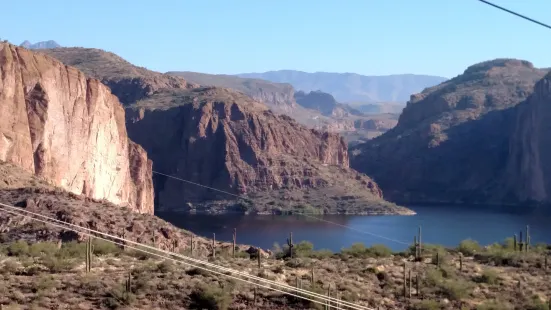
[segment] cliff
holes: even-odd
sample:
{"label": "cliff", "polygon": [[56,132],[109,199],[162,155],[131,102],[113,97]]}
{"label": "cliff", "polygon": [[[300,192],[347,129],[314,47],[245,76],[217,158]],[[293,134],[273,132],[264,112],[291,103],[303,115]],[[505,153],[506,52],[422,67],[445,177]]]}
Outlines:
{"label": "cliff", "polygon": [[270,107],[281,112],[289,112],[298,107],[293,97],[294,89],[290,84],[280,83],[275,83],[259,79],[240,78],[232,75],[214,74],[207,74],[195,72],[183,71],[173,71],[165,73],[169,75],[182,77],[188,81],[204,86],[215,86],[229,88],[239,91],[247,95],[256,100],[264,103]]}
{"label": "cliff", "polygon": [[125,205],[141,213],[153,213],[153,196],[151,162],[142,148],[128,140],[125,124],[125,112],[116,97],[111,94],[110,90],[97,80],[88,78],[81,72],[74,68],[66,66],[50,57],[8,44],[0,44],[0,113],[2,120],[0,124],[0,160],[12,163],[72,193],[81,194],[94,199],[104,199],[116,204]]}
{"label": "cliff", "polygon": [[140,67],[135,66],[115,54],[98,49],[88,48],[56,48],[41,50],[41,52],[51,56],[59,60],[67,65],[76,67],[90,77],[96,78],[109,87],[114,95],[117,96],[121,103],[126,105],[151,95],[157,91],[167,88],[192,88],[198,86],[188,82],[182,78],[159,73]]}
{"label": "cliff", "polygon": [[[127,117],[130,137],[145,148],[153,160],[157,171],[182,178],[187,181],[182,181],[161,177],[156,178],[156,194],[160,211],[170,210],[215,212],[220,211],[261,212],[305,208],[330,213],[407,213],[408,211],[384,201],[380,189],[371,179],[350,169],[346,143],[339,135],[308,129],[285,115],[276,115],[264,105],[239,92],[222,88],[205,87],[189,90],[175,90],[160,92],[128,108]],[[238,201],[232,196],[185,182],[190,181],[236,194],[245,195],[254,202],[252,206]]]}
{"label": "cliff", "polygon": [[551,110],[551,74],[549,74],[537,83],[530,98],[516,108],[516,119],[509,145],[509,155],[504,183],[506,187],[504,198],[520,202],[551,203],[551,128],[550,124]]}
{"label": "cliff", "polygon": [[[546,74],[546,70],[536,69],[530,62],[511,59],[499,59],[470,66],[463,74],[443,83],[412,96],[399,119],[397,126],[379,137],[352,148],[351,167],[372,176],[381,185],[386,197],[394,201],[416,203],[478,203],[483,204],[518,203],[518,199],[509,199],[513,194],[504,180],[512,177],[507,175],[513,172],[506,169],[510,156],[510,149],[521,148],[523,153],[529,149],[518,143],[511,144],[510,140],[517,117],[517,105],[529,97],[536,82]],[[521,188],[518,178],[513,177],[510,182]]]}

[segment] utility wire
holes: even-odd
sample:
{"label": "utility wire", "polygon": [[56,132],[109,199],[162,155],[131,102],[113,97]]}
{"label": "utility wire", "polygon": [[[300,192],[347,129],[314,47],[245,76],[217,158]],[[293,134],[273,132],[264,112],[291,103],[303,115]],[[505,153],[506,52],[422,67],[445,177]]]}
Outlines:
{"label": "utility wire", "polygon": [[[99,231],[73,224],[64,222],[51,217],[12,206],[6,204],[0,203],[0,210],[6,212],[13,214],[20,215],[48,224],[92,236],[96,238],[115,243],[115,241],[110,240],[114,239],[132,244],[169,255],[169,257],[161,256],[170,260],[172,255],[173,256],[213,268],[221,269],[222,271],[234,273],[254,280],[279,287],[283,289],[291,290],[304,295],[307,295],[354,309],[365,310],[373,310],[373,309],[348,302],[332,297],[301,289],[285,284],[255,276],[242,272],[197,259],[192,258],[176,253],[174,253],[144,244]],[[28,215],[23,215],[22,213],[28,214],[46,219],[47,220],[41,220]],[[106,239],[103,237],[98,237],[98,235],[109,237],[110,239]],[[59,224],[55,224],[47,221],[52,221]],[[238,279],[246,282],[249,280]],[[8,207],[12,211],[4,209]],[[72,227],[77,228],[67,228],[67,226]],[[87,231],[83,233],[81,230]],[[222,275],[226,275],[224,272]],[[300,296],[294,296],[301,298]],[[219,273],[214,271],[212,272]]]}
{"label": "utility wire", "polygon": [[524,19],[536,24],[537,24],[546,28],[551,29],[551,26],[533,19],[521,14],[515,12],[505,8],[497,5],[485,0],[477,0],[479,1],[493,7],[506,12],[508,13]]}
{"label": "utility wire", "polygon": [[[298,214],[300,215],[311,218],[338,226],[342,227],[371,236],[376,237],[403,245],[410,245],[411,243],[406,242],[395,239],[390,238],[377,234],[357,229],[350,226],[344,225],[334,222],[322,219],[317,217],[304,214]],[[218,189],[207,186],[194,182],[177,177],[155,171],[153,171],[153,174],[157,174],[173,179],[205,188],[213,190],[219,192],[241,199],[251,202],[253,202],[252,200],[246,197]]]}

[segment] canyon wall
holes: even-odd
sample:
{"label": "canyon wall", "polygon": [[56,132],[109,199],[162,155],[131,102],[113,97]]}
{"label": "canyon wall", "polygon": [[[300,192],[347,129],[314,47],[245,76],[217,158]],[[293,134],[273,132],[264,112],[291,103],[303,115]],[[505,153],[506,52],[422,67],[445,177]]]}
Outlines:
{"label": "canyon wall", "polygon": [[0,160],[12,163],[47,180],[53,184],[73,193],[81,194],[94,199],[104,199],[119,205],[127,205],[140,213],[153,213],[152,163],[143,149],[128,139],[125,123],[125,111],[110,89],[97,80],[88,78],[81,72],[50,57],[4,43],[0,47]]}

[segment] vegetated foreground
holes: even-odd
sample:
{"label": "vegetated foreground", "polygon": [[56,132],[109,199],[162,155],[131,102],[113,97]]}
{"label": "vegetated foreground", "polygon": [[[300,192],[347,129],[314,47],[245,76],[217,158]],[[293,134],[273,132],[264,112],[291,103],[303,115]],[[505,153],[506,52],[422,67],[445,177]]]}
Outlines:
{"label": "vegetated foreground", "polygon": [[[280,248],[276,246],[272,256],[261,259],[261,266],[244,251],[238,250],[234,259],[231,254],[231,248],[217,250],[216,258],[208,257],[210,262],[242,272],[324,294],[361,305],[383,309],[549,309],[547,300],[551,293],[551,285],[544,258],[547,247],[537,247],[526,253],[514,252],[510,240],[483,249],[473,241],[466,240],[455,250],[425,244],[422,262],[413,262],[413,250],[402,253],[393,253],[382,244],[367,248],[360,243],[336,253],[322,250],[314,252],[312,244],[304,241],[295,245],[293,259],[288,256],[288,247]],[[93,240],[94,251],[90,273],[85,270],[85,244],[74,241],[60,245],[52,242],[29,243],[22,241],[1,243],[0,266],[2,281],[0,285],[0,304],[4,305],[3,309],[58,309],[62,307],[70,309],[236,309],[323,309],[322,305],[263,288],[254,289],[254,285],[228,278],[229,272],[218,275],[199,268],[161,259],[130,249],[125,250],[104,241]],[[194,255],[205,259],[205,251]],[[465,254],[460,263],[460,253]]]}
{"label": "vegetated foreground", "polygon": [[[512,240],[484,248],[471,241],[464,241],[457,250],[423,244],[423,259],[415,262],[413,248],[404,253],[392,253],[386,246],[376,245],[370,248],[357,244],[338,253],[323,250],[315,251],[309,242],[301,242],[293,246],[294,257],[290,257],[287,244],[282,248],[275,245],[273,251],[261,251],[261,268],[256,258],[257,251],[243,245],[237,245],[234,259],[231,243],[215,241],[216,256],[212,257],[212,240],[195,236],[151,215],[138,213],[103,202],[86,199],[61,191],[34,177],[13,176],[10,164],[0,165],[0,201],[64,221],[167,250],[214,262],[218,265],[283,283],[324,294],[329,290],[332,297],[366,306],[389,309],[548,309],[547,300],[551,294],[551,283],[546,261],[549,247],[544,245],[533,246],[527,254],[514,251]],[[216,274],[130,249],[124,250],[114,244],[94,239],[91,272],[87,273],[85,268],[86,236],[2,212],[0,216],[0,303],[4,309],[129,309],[282,309],[323,309],[321,305],[262,288],[256,289],[256,306],[254,286],[228,277],[230,273]],[[406,266],[406,293],[404,297],[404,262]],[[464,254],[461,268],[459,251]],[[412,275],[409,282],[409,269]]]}

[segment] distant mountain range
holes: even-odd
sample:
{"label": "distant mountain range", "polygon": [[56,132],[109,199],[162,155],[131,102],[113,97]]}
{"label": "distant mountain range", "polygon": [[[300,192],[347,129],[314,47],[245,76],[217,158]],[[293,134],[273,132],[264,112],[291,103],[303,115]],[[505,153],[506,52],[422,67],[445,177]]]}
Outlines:
{"label": "distant mountain range", "polygon": [[19,45],[28,49],[49,49],[62,47],[58,43],[52,40],[38,42],[33,44],[27,40],[24,41],[24,42]]}
{"label": "distant mountain range", "polygon": [[437,76],[406,74],[382,76],[368,76],[352,73],[338,73],[320,72],[310,73],[292,70],[281,70],[277,71],[270,71],[262,73],[248,73],[238,74],[239,77],[257,78],[279,83],[289,83],[297,90],[307,92],[319,90],[333,95],[337,101],[344,103],[357,102],[365,103],[388,102],[396,102],[403,103],[407,102],[412,94],[418,93],[428,87],[434,86],[446,80],[448,78]]}

